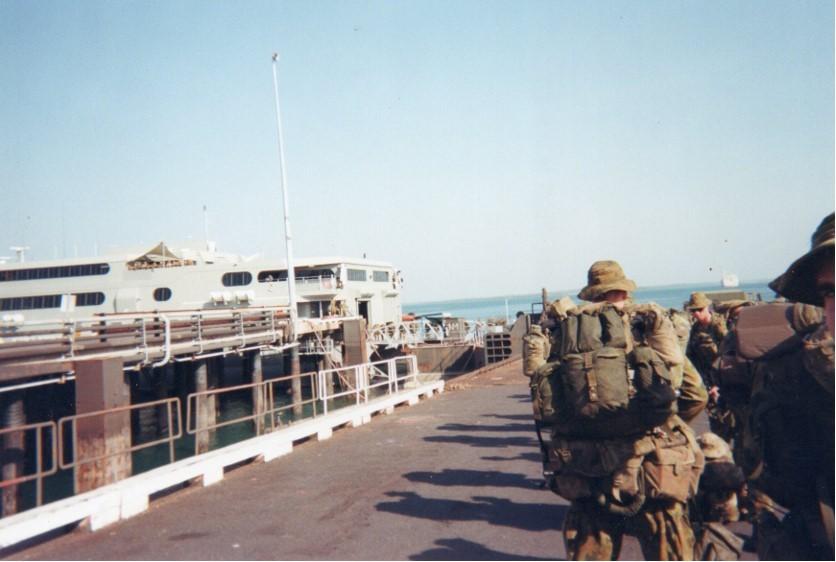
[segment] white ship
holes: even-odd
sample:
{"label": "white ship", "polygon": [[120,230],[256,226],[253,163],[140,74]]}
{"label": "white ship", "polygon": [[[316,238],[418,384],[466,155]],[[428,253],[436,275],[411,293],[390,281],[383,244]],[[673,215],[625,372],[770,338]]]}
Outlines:
{"label": "white ship", "polygon": [[733,273],[724,272],[721,280],[721,286],[724,288],[735,288],[739,286],[739,280],[737,275]]}
{"label": "white ship", "polygon": [[[0,264],[0,322],[7,325],[40,320],[71,320],[104,314],[288,305],[287,267],[284,263],[218,252],[208,243],[205,249],[187,247],[174,249],[161,242],[147,251],[98,257]],[[320,318],[337,313],[347,316],[362,316],[371,325],[400,321],[402,314],[400,295],[402,284],[400,272],[389,263],[343,257],[294,259],[297,308],[299,318]]]}

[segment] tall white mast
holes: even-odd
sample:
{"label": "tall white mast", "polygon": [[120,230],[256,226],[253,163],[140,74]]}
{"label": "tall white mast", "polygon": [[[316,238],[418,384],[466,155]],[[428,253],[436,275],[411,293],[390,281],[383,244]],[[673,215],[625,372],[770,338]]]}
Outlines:
{"label": "tall white mast", "polygon": [[286,172],[285,160],[283,150],[283,139],[278,89],[277,66],[279,55],[275,52],[272,57],[272,64],[274,91],[276,110],[278,138],[278,147],[280,160],[284,218],[284,227],[286,244],[287,266],[287,277],[291,325],[291,337],[295,342],[296,334],[297,308],[295,290],[295,274],[293,261],[291,228],[290,227]]}

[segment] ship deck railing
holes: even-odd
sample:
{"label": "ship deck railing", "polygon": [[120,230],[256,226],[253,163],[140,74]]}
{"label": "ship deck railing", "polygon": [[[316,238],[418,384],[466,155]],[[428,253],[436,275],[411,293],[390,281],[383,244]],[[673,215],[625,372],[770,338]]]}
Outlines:
{"label": "ship deck railing", "polygon": [[461,321],[455,324],[447,325],[436,323],[422,318],[418,320],[374,325],[367,331],[367,339],[377,345],[382,345],[388,348],[398,348],[402,346],[413,346],[432,343],[467,344],[478,346],[484,346],[484,338],[486,331],[486,326],[483,322],[475,321]]}

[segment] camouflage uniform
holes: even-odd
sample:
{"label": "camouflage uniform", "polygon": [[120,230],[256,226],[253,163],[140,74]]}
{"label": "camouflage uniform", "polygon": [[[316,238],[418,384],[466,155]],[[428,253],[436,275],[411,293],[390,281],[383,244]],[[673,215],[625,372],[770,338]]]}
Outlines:
{"label": "camouflage uniform", "polygon": [[725,319],[717,313],[712,313],[711,320],[708,325],[703,325],[698,322],[693,324],[687,348],[686,354],[697,370],[703,377],[706,386],[712,386],[711,374],[714,362],[719,355],[719,346],[728,332]]}
{"label": "camouflage uniform", "polygon": [[[564,521],[563,531],[567,557],[573,560],[593,560],[618,559],[624,534],[637,537],[646,559],[669,560],[693,560],[695,541],[685,502],[669,499],[646,499],[635,508],[620,507],[620,511],[604,507],[613,503],[612,490],[593,498],[579,497],[573,500]],[[596,262],[589,270],[588,285],[578,295],[582,300],[601,301],[611,291],[634,291],[635,283],[625,277],[619,265],[614,262]],[[669,343],[660,355],[673,373],[678,370],[678,383],[689,387],[686,391],[690,396],[701,393],[690,388],[694,383],[702,384],[698,377],[684,377],[682,367],[684,359],[670,318],[663,313],[657,315],[657,336]],[[593,448],[621,447],[630,450],[640,450],[640,443],[662,435],[672,435],[675,430],[695,444],[696,441],[690,428],[675,415],[671,415],[668,420],[652,432],[633,438],[589,442]],[[633,313],[648,305],[633,306],[628,304],[623,309],[626,313],[623,318],[629,323]],[[554,443],[560,443],[560,436],[553,435]],[[620,476],[612,476],[613,486]],[[554,454],[561,455],[560,448]],[[663,356],[669,352],[669,359]]]}
{"label": "camouflage uniform", "polygon": [[[758,519],[758,554],[761,559],[834,559],[833,507],[834,503],[834,374],[833,305],[834,219],[832,212],[818,227],[812,238],[811,250],[792,264],[785,273],[770,283],[770,288],[787,299],[825,307],[826,324],[805,338],[801,347],[775,358],[756,362],[752,407],[753,430],[762,455],[762,465],[751,485],[763,491],[789,511],[781,521],[765,509]],[[826,279],[826,285],[817,285],[818,279]]]}
{"label": "camouflage uniform", "polygon": [[[706,324],[702,324],[699,320],[693,323],[686,351],[686,355],[703,379],[705,386],[710,388],[716,385],[714,374],[715,362],[720,354],[720,347],[728,331],[725,317],[712,311],[710,321]],[[712,432],[719,434],[725,439],[730,439],[733,431],[733,414],[721,403],[712,402],[709,406],[709,420]],[[696,311],[711,306],[711,301],[702,293],[693,293],[687,307],[689,311]]]}

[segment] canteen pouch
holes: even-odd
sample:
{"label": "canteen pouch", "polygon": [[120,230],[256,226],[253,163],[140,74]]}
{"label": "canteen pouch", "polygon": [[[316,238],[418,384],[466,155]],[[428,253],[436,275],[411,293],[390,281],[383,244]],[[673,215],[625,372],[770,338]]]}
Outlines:
{"label": "canteen pouch", "polygon": [[653,499],[665,499],[685,502],[696,494],[700,476],[706,462],[703,454],[693,437],[685,432],[690,430],[676,426],[653,437],[654,449],[646,455],[642,464],[646,497]]}

